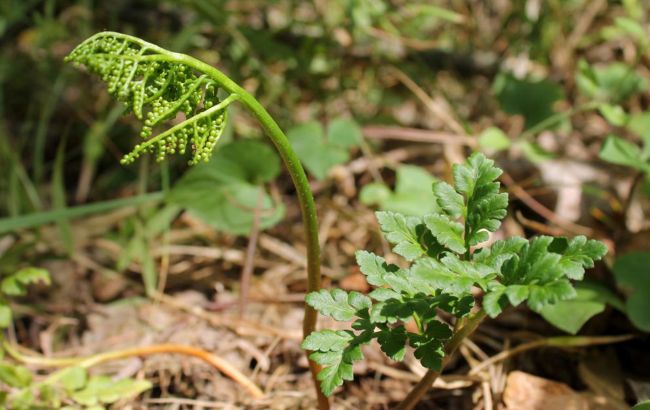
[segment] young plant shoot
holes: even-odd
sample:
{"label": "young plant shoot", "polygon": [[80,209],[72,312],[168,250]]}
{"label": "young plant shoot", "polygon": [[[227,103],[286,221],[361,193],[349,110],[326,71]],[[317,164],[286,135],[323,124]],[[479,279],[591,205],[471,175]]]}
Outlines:
{"label": "young plant shoot", "polygon": [[[582,280],[585,270],[604,256],[607,249],[601,242],[579,236],[569,239],[561,237],[539,236],[530,240],[520,237],[513,237],[484,246],[490,233],[497,230],[507,213],[508,195],[500,192],[499,176],[503,172],[481,153],[475,153],[463,164],[453,166],[453,186],[445,182],[435,182],[432,188],[440,212],[414,217],[394,212],[377,212],[377,218],[385,237],[393,246],[393,251],[409,263],[409,267],[399,267],[370,252],[357,251],[356,260],[367,281],[376,288],[368,295],[336,289],[313,292],[307,295],[307,303],[324,315],[339,321],[352,321],[351,330],[320,330],[309,335],[302,344],[303,348],[313,351],[310,358],[324,366],[318,376],[323,393],[328,396],[346,380],[353,380],[353,362],[364,359],[361,347],[375,338],[383,352],[393,360],[401,361],[405,356],[407,347],[411,347],[416,358],[430,371],[398,408],[411,409],[427,391],[443,367],[446,359],[477,326],[486,315],[495,318],[509,304],[516,306],[526,301],[531,310],[537,311],[549,304],[575,297],[576,293],[570,280]],[[438,311],[443,311],[455,317],[454,328],[438,317]],[[405,325],[412,320],[418,331],[409,331]],[[474,288],[482,290],[482,297],[476,300]]]}
{"label": "young plant shoot", "polygon": [[[320,253],[317,218],[313,198],[304,169],[282,130],[255,98],[217,69],[190,56],[169,51],[135,37],[115,32],[101,32],[87,39],[71,52],[65,60],[85,67],[90,71],[98,75],[107,83],[109,93],[126,104],[127,108],[138,118],[145,120],[140,135],[144,140],[122,159],[122,164],[130,164],[144,153],[153,153],[160,162],[168,155],[190,152],[192,165],[209,159],[216,144],[225,127],[227,107],[235,101],[240,102],[258,121],[279,152],[294,183],[300,205],[306,232],[308,289],[314,291],[320,290]],[[311,307],[306,306],[303,327],[304,334],[308,336],[315,328],[317,314]],[[328,400],[319,393],[319,406],[320,410],[329,408]],[[314,379],[320,368],[315,362],[309,361]],[[166,129],[163,124],[180,117],[181,122]]]}
{"label": "young plant shoot", "polygon": [[[296,188],[306,229],[309,291],[303,329],[306,337],[301,347],[310,352],[312,374],[318,379],[322,393],[328,397],[346,380],[353,380],[353,362],[364,359],[361,347],[375,338],[384,353],[394,360],[403,360],[407,346],[429,371],[398,408],[411,410],[427,391],[445,364],[445,360],[478,325],[485,316],[497,317],[508,304],[516,306],[526,301],[531,310],[540,311],[543,307],[576,296],[571,280],[582,280],[585,270],[605,255],[607,249],[602,243],[579,236],[570,239],[539,236],[529,240],[516,236],[484,246],[491,232],[496,232],[507,213],[508,195],[500,192],[500,169],[480,153],[473,154],[466,162],[453,168],[453,186],[443,182],[433,183],[434,205],[438,212],[412,217],[393,212],[378,212],[377,217],[383,233],[395,252],[409,263],[408,267],[397,266],[370,252],[360,251],[356,254],[357,263],[374,289],[369,295],[337,289],[320,290],[320,256],[317,221],[313,198],[303,169],[285,135],[263,107],[252,96],[215,68],[186,55],[171,52],[128,35],[106,32],[92,36],[72,51],[66,60],[85,66],[108,84],[108,91],[122,102],[144,123],[140,134],[143,140],[121,162],[128,165],[144,153],[153,153],[160,162],[168,155],[190,153],[190,164],[208,160],[225,126],[227,106],[239,101],[257,118],[283,159]],[[352,321],[351,330],[315,330],[316,311],[339,321]],[[441,310],[455,318],[453,328],[437,316]],[[329,405],[327,399],[319,393],[319,408],[326,409]],[[165,129],[163,124],[180,117],[182,121]],[[416,331],[406,330],[408,321],[413,321]],[[477,299],[473,290],[482,290],[482,297]]]}

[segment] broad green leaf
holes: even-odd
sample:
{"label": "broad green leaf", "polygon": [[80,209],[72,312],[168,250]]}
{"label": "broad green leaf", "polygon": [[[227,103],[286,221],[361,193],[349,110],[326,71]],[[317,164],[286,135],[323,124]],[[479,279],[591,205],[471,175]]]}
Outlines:
{"label": "broad green leaf", "polygon": [[85,368],[77,366],[73,366],[62,370],[59,374],[58,381],[66,390],[71,391],[79,390],[83,388],[86,384],[88,380],[87,372]]}
{"label": "broad green leaf", "polygon": [[310,351],[333,352],[343,351],[355,337],[348,331],[321,330],[313,332],[305,338],[301,345],[302,348]]}
{"label": "broad green leaf", "polygon": [[0,380],[6,384],[12,387],[19,388],[23,388],[29,386],[32,380],[32,375],[30,371],[26,368],[22,366],[16,365],[11,364],[6,362],[0,362]]}
{"label": "broad green leaf", "polygon": [[359,201],[365,205],[378,205],[385,210],[384,204],[393,194],[389,188],[382,183],[374,182],[364,185],[362,188],[359,195]]}
{"label": "broad green leaf", "polygon": [[12,313],[11,309],[5,302],[1,301],[0,302],[0,329],[3,329],[9,327],[12,321]]}
{"label": "broad green leaf", "polygon": [[422,222],[418,217],[409,217],[393,212],[377,212],[376,215],[382,231],[389,242],[394,245],[393,251],[410,261],[426,254],[426,249],[421,245],[415,228]]}
{"label": "broad green leaf", "polygon": [[344,143],[349,143],[350,141],[346,141],[346,137],[337,136],[336,144],[325,140],[323,128],[319,122],[315,121],[311,121],[297,126],[288,131],[287,136],[296,153],[307,169],[312,174],[318,179],[321,180],[327,177],[329,170],[335,166],[346,162],[349,158],[347,147]]}
{"label": "broad green leaf", "polygon": [[605,308],[605,303],[596,292],[585,288],[576,288],[576,296],[574,299],[559,301],[554,304],[550,304],[545,306],[540,310],[540,314],[551,324],[568,333],[572,334],[576,334],[589,319],[603,311]]}
{"label": "broad green leaf", "polygon": [[615,25],[629,35],[636,41],[643,46],[646,47],[648,46],[648,38],[647,40],[648,33],[644,29],[639,22],[634,20],[627,17],[617,17],[615,20]]}
{"label": "broad green leaf", "polygon": [[579,62],[579,68],[576,78],[576,82],[581,93],[588,98],[618,104],[625,101],[634,95],[646,89],[647,83],[643,77],[634,70],[634,68],[624,63],[616,62],[600,67],[592,67],[583,60]]}
{"label": "broad green leaf", "polygon": [[368,297],[358,292],[352,292],[348,293],[340,289],[327,290],[323,289],[317,292],[311,292],[306,297],[306,302],[311,306],[322,314],[333,318],[338,321],[344,321],[353,319],[359,311],[368,310],[371,306],[371,302]]}
{"label": "broad green leaf", "polygon": [[479,136],[479,145],[481,149],[493,152],[498,152],[507,149],[511,146],[511,141],[507,136],[501,129],[494,127],[489,127],[482,132]]}
{"label": "broad green leaf", "polygon": [[284,215],[284,206],[280,203],[275,203],[260,183],[275,175],[275,165],[263,165],[247,164],[235,158],[220,155],[224,152],[243,152],[248,147],[258,147],[250,150],[262,160],[271,164],[278,160],[268,145],[253,141],[237,141],[222,148],[209,163],[196,166],[187,172],[174,186],[167,198],[168,202],[184,208],[193,215],[219,230],[235,234],[249,234],[253,222],[256,208],[260,199],[260,190],[262,190],[260,225],[263,230],[279,222]]}
{"label": "broad green leaf", "polygon": [[336,118],[329,123],[327,133],[329,142],[334,145],[344,148],[348,148],[359,145],[361,142],[363,137],[361,128],[354,119],[342,118]]}
{"label": "broad green leaf", "polygon": [[628,166],[638,170],[647,172],[650,171],[650,166],[643,159],[641,150],[638,146],[620,138],[612,135],[610,135],[604,142],[599,154],[600,158],[604,160],[615,164]]}
{"label": "broad green leaf", "polygon": [[8,409],[25,410],[32,410],[35,399],[34,394],[29,387],[25,387],[12,394],[8,399],[9,403]]}
{"label": "broad green leaf", "polygon": [[646,162],[650,160],[650,111],[648,111],[630,115],[630,119],[627,124],[627,128],[634,133],[640,136],[643,140],[642,159]]}
{"label": "broad green leaf", "polygon": [[226,158],[238,164],[243,172],[244,179],[250,183],[256,184],[264,182],[269,182],[273,180],[280,174],[281,166],[279,157],[269,145],[259,141],[251,139],[241,139],[222,146],[215,154],[218,160]]}
{"label": "broad green leaf", "polygon": [[437,203],[441,210],[445,212],[449,217],[454,219],[466,216],[466,208],[464,202],[463,196],[456,192],[452,186],[445,182],[437,182],[433,184],[433,192]]}
{"label": "broad green leaf", "polygon": [[92,406],[100,404],[110,404],[122,399],[132,397],[138,395],[152,387],[151,381],[143,380],[129,379],[129,378],[116,381],[107,376],[95,376],[90,379],[84,388],[71,394],[71,398],[77,403],[88,406]]}
{"label": "broad green leaf", "polygon": [[466,249],[464,244],[463,235],[464,228],[462,224],[451,220],[446,216],[442,214],[430,214],[423,218],[425,225],[437,240],[441,244],[453,251],[457,253],[464,253]]}
{"label": "broad green leaf", "polygon": [[638,328],[646,332],[650,331],[650,298],[650,276],[647,269],[650,265],[650,253],[638,252],[632,252],[617,258],[613,267],[613,271],[616,279],[619,285],[628,290],[629,294],[625,304],[627,314],[632,323]]}
{"label": "broad green leaf", "polygon": [[538,80],[528,79],[519,79],[510,74],[501,74],[496,79],[493,85],[493,92],[495,93],[502,110],[510,114],[521,115],[525,118],[525,127],[529,128],[537,124],[551,116],[555,113],[553,106],[555,102],[564,98],[563,88],[559,85],[552,81],[547,79]]}
{"label": "broad green leaf", "polygon": [[555,158],[555,155],[551,152],[544,150],[540,145],[535,142],[525,141],[518,141],[517,145],[521,150],[526,159],[535,164],[540,164]]}
{"label": "broad green leaf", "polygon": [[439,210],[430,187],[436,180],[428,171],[420,167],[409,165],[402,165],[397,167],[395,189],[393,193],[386,185],[379,183],[375,183],[369,184],[362,188],[360,195],[361,202],[367,205],[377,205],[381,209],[385,211],[398,212],[406,215],[415,216],[421,216],[433,212],[438,212]]}
{"label": "broad green leaf", "polygon": [[613,125],[619,127],[623,126],[627,123],[628,119],[627,115],[624,110],[620,105],[605,104],[601,104],[598,108],[599,111],[608,122]]}

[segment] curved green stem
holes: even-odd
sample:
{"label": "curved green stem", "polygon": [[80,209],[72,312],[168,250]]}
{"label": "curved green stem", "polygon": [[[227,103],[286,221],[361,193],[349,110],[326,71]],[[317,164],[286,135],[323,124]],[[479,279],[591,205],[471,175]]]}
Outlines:
{"label": "curved green stem", "polygon": [[[112,59],[131,60],[138,64],[145,61],[167,62],[174,63],[188,67],[208,77],[230,96],[220,104],[192,117],[196,121],[223,108],[236,99],[258,120],[265,132],[277,149],[295,186],[302,214],[305,230],[307,250],[307,262],[308,292],[318,291],[321,287],[320,260],[320,248],[318,234],[318,220],[314,200],[307,177],[299,159],[290,144],[285,134],[263,106],[248,92],[216,68],[190,56],[169,51],[135,37],[116,32],[101,32],[89,38],[72,51],[66,60],[79,62],[89,52],[97,56],[103,53],[93,53],[92,43],[105,36],[123,41],[122,48],[129,42],[139,45],[142,49],[155,54],[147,54],[143,51],[136,55],[124,54],[120,48],[115,55],[110,49],[103,56]],[[310,367],[318,396],[319,410],[329,410],[329,403],[326,397],[321,393],[316,376],[320,369],[316,362],[310,361]],[[305,337],[316,329],[317,312],[306,304],[303,327]],[[172,133],[176,128],[172,128],[166,132],[142,145],[146,147]],[[90,50],[85,45],[91,45]]]}
{"label": "curved green stem", "polygon": [[[320,258],[320,247],[318,235],[318,220],[314,200],[308,180],[300,161],[284,133],[267,111],[253,96],[217,69],[201,61],[186,55],[167,52],[171,59],[180,62],[206,74],[218,83],[225,91],[239,96],[239,102],[245,106],[257,119],[279,153],[295,186],[302,215],[305,231],[307,250],[307,278],[309,292],[318,291],[321,287]],[[306,304],[303,325],[303,333],[305,337],[315,330],[317,319],[317,312]],[[324,410],[329,408],[329,402],[320,390],[316,376],[320,369],[319,365],[310,360],[310,367],[316,388],[319,404],[319,409]]]}

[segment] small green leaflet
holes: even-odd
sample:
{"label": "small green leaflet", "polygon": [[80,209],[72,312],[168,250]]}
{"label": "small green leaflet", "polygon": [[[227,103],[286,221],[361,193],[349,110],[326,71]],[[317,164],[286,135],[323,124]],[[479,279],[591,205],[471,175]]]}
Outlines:
{"label": "small green leaflet", "polygon": [[0,284],[0,291],[6,295],[13,296],[20,296],[26,294],[28,285],[40,282],[46,285],[50,285],[50,276],[48,271],[44,269],[31,267],[21,269],[17,272],[4,278]]}
{"label": "small green leaflet", "polygon": [[603,144],[599,154],[600,158],[606,161],[614,164],[627,166],[646,173],[650,173],[650,164],[644,156],[641,149],[636,145],[628,141],[613,135],[609,135]]}
{"label": "small green leaflet", "polygon": [[330,396],[335,388],[341,385],[344,380],[353,380],[353,362],[363,359],[363,355],[360,348],[359,344],[369,341],[360,337],[355,337],[351,331],[343,331],[321,330],[310,334],[306,337],[301,346],[302,348],[313,352],[310,356],[310,358],[325,367],[318,373],[318,378],[321,382],[321,389],[325,395]]}
{"label": "small green leaflet", "polygon": [[431,258],[422,258],[415,262],[411,269],[411,274],[414,278],[427,285],[426,287],[421,286],[420,290],[432,295],[435,291],[440,290],[451,295],[460,296],[469,293],[472,287],[476,281],[480,280],[480,276],[473,269],[462,272],[455,272],[451,270],[441,261]]}
{"label": "small green leaflet", "polygon": [[72,393],[71,398],[78,403],[83,405],[90,406],[101,404],[111,404],[121,399],[135,396],[151,388],[153,384],[146,380],[139,380],[127,378],[116,381],[112,378],[107,376],[93,376],[83,388]]}
{"label": "small green leaflet", "polygon": [[[550,250],[561,254],[560,265],[560,269],[564,271],[567,278],[574,280],[582,280],[584,275],[584,269],[594,267],[594,260],[599,260],[607,253],[607,248],[602,242],[595,240],[589,240],[584,236],[577,236],[567,241],[563,238],[556,238],[552,244]],[[565,241],[568,244],[564,246]]]}
{"label": "small green leaflet", "polygon": [[426,226],[436,239],[441,244],[453,251],[459,253],[464,253],[466,250],[464,245],[463,234],[464,228],[462,224],[451,220],[443,214],[431,214],[424,217],[424,222]]}
{"label": "small green leaflet", "polygon": [[585,267],[593,267],[594,261],[599,260],[605,255],[607,249],[602,243],[594,240],[588,240],[583,236],[578,236],[569,240],[559,237],[539,236],[527,243],[510,238],[509,240],[495,243],[490,251],[486,250],[477,253],[475,260],[490,264],[494,267],[500,267],[503,278],[501,282],[494,281],[489,284],[489,289],[484,298],[484,308],[491,317],[496,317],[505,306],[506,300],[514,306],[527,299],[529,308],[540,313],[546,306],[557,302],[574,298],[577,294],[568,279],[582,280]]}
{"label": "small green leaflet", "polygon": [[387,356],[393,360],[399,361],[403,360],[406,352],[405,346],[408,340],[408,336],[404,326],[400,326],[393,328],[386,327],[377,334],[377,340],[380,345],[381,349]]}
{"label": "small green leaflet", "polygon": [[467,211],[464,202],[463,196],[454,190],[452,186],[445,182],[438,182],[433,184],[433,193],[440,208],[451,218],[455,219],[461,217],[465,217]]}
{"label": "small green leaflet", "polygon": [[353,319],[359,311],[368,310],[371,306],[371,302],[368,297],[358,292],[352,292],[348,293],[340,289],[327,290],[323,289],[321,291],[309,293],[306,298],[307,303],[322,314],[333,318],[338,321],[344,321]]}
{"label": "small green leaflet", "polygon": [[387,284],[384,276],[390,272],[395,272],[400,269],[395,265],[388,265],[385,260],[385,259],[372,253],[365,251],[357,251],[355,254],[357,263],[361,271],[366,277],[369,284],[376,286],[383,286]]}
{"label": "small green leaflet", "polygon": [[429,323],[423,335],[410,333],[409,337],[411,344],[415,349],[415,357],[419,359],[424,367],[437,371],[440,370],[444,356],[444,341],[451,337],[452,333],[448,326],[435,320]]}
{"label": "small green leaflet", "polygon": [[528,243],[526,239],[519,237],[512,237],[505,240],[499,240],[493,243],[492,246],[480,249],[473,254],[473,260],[479,263],[492,267],[496,272],[500,272],[503,263],[519,252],[524,245]]}
{"label": "small green leaflet", "polygon": [[306,350],[326,352],[335,351],[341,351],[347,347],[350,341],[354,339],[352,332],[345,331],[322,330],[313,333],[306,337],[301,346]]}
{"label": "small green leaflet", "polygon": [[411,261],[425,254],[426,252],[425,248],[420,244],[416,230],[416,227],[421,224],[420,218],[414,217],[409,217],[393,212],[376,212],[376,216],[379,222],[382,231],[389,242],[394,245],[393,251],[402,256],[407,260]]}

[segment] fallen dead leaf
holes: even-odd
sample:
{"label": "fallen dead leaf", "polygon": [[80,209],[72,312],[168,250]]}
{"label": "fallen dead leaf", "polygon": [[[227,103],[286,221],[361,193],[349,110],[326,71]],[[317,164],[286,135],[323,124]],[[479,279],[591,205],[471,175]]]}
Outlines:
{"label": "fallen dead leaf", "polygon": [[578,393],[565,384],[539,377],[519,371],[512,371],[508,376],[503,396],[503,400],[508,410],[547,410],[551,409],[574,410],[613,410],[618,408],[602,396],[597,396],[589,392],[585,393]]}

